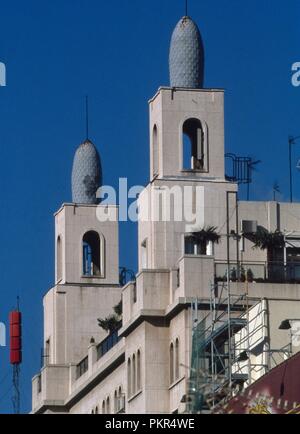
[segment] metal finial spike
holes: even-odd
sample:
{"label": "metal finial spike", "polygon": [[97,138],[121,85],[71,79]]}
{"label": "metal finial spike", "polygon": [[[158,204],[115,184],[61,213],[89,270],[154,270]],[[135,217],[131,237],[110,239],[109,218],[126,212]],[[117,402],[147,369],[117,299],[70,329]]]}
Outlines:
{"label": "metal finial spike", "polygon": [[185,0],[185,16],[188,16],[188,0]]}
{"label": "metal finial spike", "polygon": [[89,109],[88,100],[88,96],[86,96],[86,140],[89,140]]}

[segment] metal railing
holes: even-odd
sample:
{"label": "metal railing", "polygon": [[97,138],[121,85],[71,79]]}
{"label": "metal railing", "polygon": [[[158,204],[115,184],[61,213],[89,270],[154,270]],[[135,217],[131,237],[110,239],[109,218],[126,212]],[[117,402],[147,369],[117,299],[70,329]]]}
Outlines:
{"label": "metal railing", "polygon": [[84,375],[88,370],[88,357],[86,357],[77,365],[76,370],[76,378],[78,379]]}
{"label": "metal railing", "polygon": [[[285,264],[282,262],[246,262],[246,261],[239,264],[235,263],[231,263],[230,266],[229,277],[231,282],[243,282],[247,281],[250,283],[254,281],[256,282],[269,283],[300,283],[300,263],[289,263]],[[226,262],[215,262],[215,276],[218,281],[227,281],[227,268],[228,266]]]}
{"label": "metal railing", "polygon": [[97,346],[97,358],[98,360],[111,350],[120,340],[120,338],[118,335],[118,329],[113,332],[106,338]]}

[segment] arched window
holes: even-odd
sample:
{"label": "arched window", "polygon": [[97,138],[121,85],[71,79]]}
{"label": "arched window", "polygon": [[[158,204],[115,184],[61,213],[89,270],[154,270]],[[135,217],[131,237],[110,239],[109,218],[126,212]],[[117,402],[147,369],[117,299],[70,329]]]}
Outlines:
{"label": "arched window", "polygon": [[172,342],[170,346],[169,357],[169,361],[170,379],[170,383],[171,385],[174,381],[174,346]]}
{"label": "arched window", "polygon": [[118,411],[118,394],[117,390],[115,390],[114,397],[114,405],[115,413],[119,412]]}
{"label": "arched window", "polygon": [[146,270],[148,267],[148,243],[146,238],[142,243],[141,246],[142,264],[142,269]]}
{"label": "arched window", "polygon": [[132,360],[132,394],[134,395],[136,392],[136,357],[134,353]]}
{"label": "arched window", "polygon": [[175,344],[175,380],[178,380],[179,378],[179,340],[177,337]]}
{"label": "arched window", "polygon": [[107,397],[106,402],[106,414],[110,414],[110,399],[111,398]]}
{"label": "arched window", "polygon": [[62,237],[58,236],[57,241],[57,281],[59,282],[62,278],[62,243],[61,238]]}
{"label": "arched window", "polygon": [[98,406],[96,406],[95,410],[95,414],[98,414],[99,413],[98,408]]}
{"label": "arched window", "polygon": [[157,176],[159,173],[159,147],[158,134],[158,130],[156,125],[154,125],[153,130],[152,136],[153,156],[153,177]]}
{"label": "arched window", "polygon": [[141,389],[141,357],[140,350],[138,350],[137,355],[137,391],[140,391]]}
{"label": "arched window", "polygon": [[128,359],[127,366],[127,383],[128,397],[131,397],[132,393],[132,387],[131,383],[132,379],[131,372],[131,361],[132,360]]}
{"label": "arched window", "polygon": [[98,233],[94,231],[89,231],[84,235],[82,244],[83,254],[83,276],[101,276],[103,267],[103,239],[100,240],[100,237]]}
{"label": "arched window", "polygon": [[205,170],[205,153],[207,153],[205,136],[201,122],[197,119],[192,118],[185,121],[183,125],[183,169],[201,170]]}
{"label": "arched window", "polygon": [[105,400],[103,400],[102,405],[102,414],[105,414],[106,412],[106,405]]}

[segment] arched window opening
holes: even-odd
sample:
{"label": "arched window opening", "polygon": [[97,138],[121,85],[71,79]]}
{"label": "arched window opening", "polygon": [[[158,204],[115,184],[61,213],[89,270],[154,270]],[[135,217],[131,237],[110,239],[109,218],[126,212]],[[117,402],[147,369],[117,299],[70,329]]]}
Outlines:
{"label": "arched window opening", "polygon": [[131,375],[131,361],[132,360],[128,359],[127,368],[127,383],[128,397],[131,397],[132,393],[131,378],[132,378]]}
{"label": "arched window opening", "polygon": [[122,391],[122,387],[120,386],[118,390],[119,391],[116,391],[117,400],[116,413],[124,413],[125,409],[125,396]]}
{"label": "arched window opening", "polygon": [[174,383],[174,346],[172,342],[170,346],[169,357],[169,361],[170,379],[170,384]]}
{"label": "arched window opening", "polygon": [[45,343],[45,347],[44,362],[45,366],[49,365],[51,362],[51,350],[50,339],[51,338],[47,339]]}
{"label": "arched window opening", "polygon": [[141,389],[141,357],[140,350],[138,350],[137,355],[137,391],[140,391]]}
{"label": "arched window opening", "polygon": [[110,414],[110,399],[111,398],[107,397],[106,404],[106,414]]}
{"label": "arched window opening", "polygon": [[106,412],[106,405],[105,400],[103,400],[102,405],[102,414],[105,414]]}
{"label": "arched window opening", "polygon": [[62,278],[62,243],[61,238],[62,237],[58,236],[57,241],[57,281],[60,281]]}
{"label": "arched window opening", "polygon": [[142,242],[141,247],[142,265],[142,269],[146,270],[148,267],[148,246],[147,239],[146,239]]}
{"label": "arched window opening", "polygon": [[132,394],[134,395],[136,392],[136,357],[134,353],[132,361]]}
{"label": "arched window opening", "polygon": [[117,390],[115,390],[114,397],[114,405],[115,413],[118,413],[118,403],[119,399]]}
{"label": "arched window opening", "polygon": [[197,119],[189,119],[184,122],[183,128],[183,169],[201,170],[205,170],[205,154],[206,150],[204,133],[201,122]]}
{"label": "arched window opening", "polygon": [[100,237],[98,233],[94,231],[89,231],[84,235],[83,240],[82,249],[83,247],[83,276],[101,276],[101,246]]}
{"label": "arched window opening", "polygon": [[98,414],[99,413],[98,408],[98,406],[96,406],[95,410],[95,414]]}
{"label": "arched window opening", "polygon": [[178,380],[179,378],[179,340],[177,337],[175,345],[175,380]]}
{"label": "arched window opening", "polygon": [[152,136],[153,156],[153,177],[157,176],[159,173],[159,147],[158,134],[158,130],[156,125],[154,125]]}

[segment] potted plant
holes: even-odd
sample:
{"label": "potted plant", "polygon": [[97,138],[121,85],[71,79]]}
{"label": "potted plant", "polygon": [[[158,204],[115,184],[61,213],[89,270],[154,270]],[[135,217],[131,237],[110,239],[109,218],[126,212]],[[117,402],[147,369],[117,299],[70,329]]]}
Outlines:
{"label": "potted plant", "polygon": [[240,270],[240,280],[241,282],[245,282],[246,280],[246,272],[244,267],[242,266]]}
{"label": "potted plant", "polygon": [[197,230],[191,233],[191,238],[200,246],[200,250],[199,254],[202,255],[206,255],[208,242],[210,242],[218,244],[220,241],[221,237],[217,232],[217,228],[213,226],[209,226],[203,228],[199,230]]}
{"label": "potted plant", "polygon": [[99,318],[98,321],[98,325],[104,330],[110,334],[111,334],[118,330],[119,329],[122,322],[122,299],[114,308],[115,313],[109,316],[104,319]]}
{"label": "potted plant", "polygon": [[251,269],[247,269],[247,282],[252,283],[254,279],[254,275]]}
{"label": "potted plant", "polygon": [[[254,244],[253,248],[256,249],[257,248],[267,251],[268,275],[268,279],[277,281],[282,279],[283,271],[284,270],[282,258],[283,258],[283,251],[285,243],[284,235],[278,230],[271,232],[265,229],[266,228],[259,227],[256,233],[252,234],[251,240]],[[279,264],[274,262],[280,259]]]}
{"label": "potted plant", "polygon": [[235,267],[234,266],[231,270],[230,275],[230,279],[232,282],[236,282],[237,280],[237,271]]}

